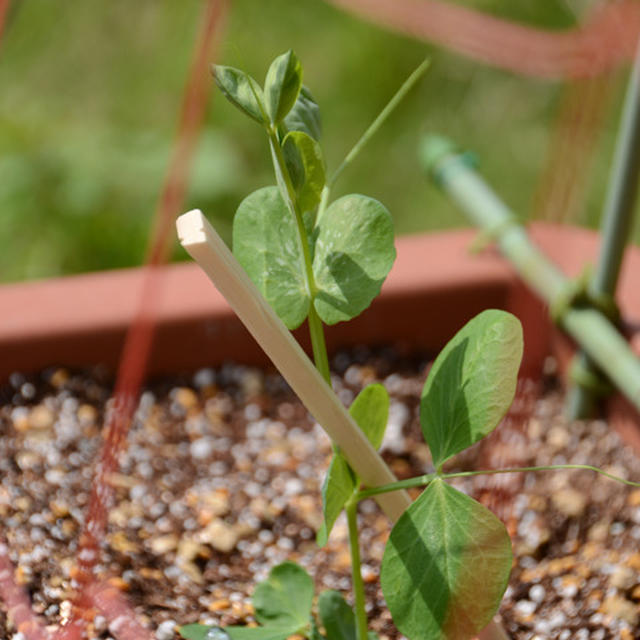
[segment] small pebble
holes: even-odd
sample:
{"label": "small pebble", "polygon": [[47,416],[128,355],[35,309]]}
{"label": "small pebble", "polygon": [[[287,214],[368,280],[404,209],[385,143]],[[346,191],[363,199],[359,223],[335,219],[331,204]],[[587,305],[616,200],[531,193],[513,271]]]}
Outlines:
{"label": "small pebble", "polygon": [[546,589],[541,585],[533,585],[529,591],[529,599],[536,603],[542,603],[546,595]]}
{"label": "small pebble", "polygon": [[159,625],[156,631],[156,640],[173,640],[175,636],[175,631],[177,624],[174,620],[166,620]]}
{"label": "small pebble", "polygon": [[519,600],[515,605],[515,610],[520,616],[527,617],[533,614],[537,607],[537,603],[529,600]]}
{"label": "small pebble", "polygon": [[570,435],[567,429],[563,427],[555,426],[550,429],[547,434],[547,443],[555,450],[559,450],[565,448],[568,444],[570,440]]}
{"label": "small pebble", "polygon": [[552,502],[556,509],[568,517],[576,518],[582,515],[587,505],[587,496],[581,492],[569,487],[556,491],[552,496]]}
{"label": "small pebble", "polygon": [[600,608],[600,613],[618,620],[622,620],[626,622],[631,626],[635,626],[638,622],[640,615],[638,611],[638,606],[622,597],[617,595],[611,595],[605,599]]}
{"label": "small pebble", "polygon": [[55,414],[46,406],[41,404],[35,406],[31,411],[28,419],[29,423],[29,427],[38,430],[45,430],[50,428],[53,426],[55,419]]}
{"label": "small pebble", "polygon": [[626,566],[616,566],[610,576],[609,580],[609,584],[613,587],[620,590],[627,590],[634,586],[637,581],[635,572],[630,568]]}
{"label": "small pebble", "polygon": [[216,380],[215,371],[210,368],[204,368],[199,370],[194,374],[193,378],[193,382],[196,387],[201,388],[212,386]]}
{"label": "small pebble", "polygon": [[198,395],[193,390],[186,387],[180,387],[172,391],[173,400],[185,410],[193,409],[199,407],[199,402]]}
{"label": "small pebble", "polygon": [[202,460],[210,457],[214,450],[214,444],[212,439],[208,437],[202,437],[192,442],[190,446],[190,453],[192,457],[198,460]]}
{"label": "small pebble", "polygon": [[233,526],[218,518],[210,522],[204,530],[200,531],[197,535],[198,540],[202,543],[210,545],[214,549],[223,553],[229,553],[237,544],[239,537],[237,529]]}

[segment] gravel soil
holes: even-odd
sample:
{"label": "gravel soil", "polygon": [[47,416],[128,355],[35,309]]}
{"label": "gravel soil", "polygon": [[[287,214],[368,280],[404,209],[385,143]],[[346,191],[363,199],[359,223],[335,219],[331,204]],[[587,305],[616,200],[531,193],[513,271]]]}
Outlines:
{"label": "gravel soil", "polygon": [[[298,561],[314,576],[318,589],[331,588],[348,592],[350,583],[346,523],[339,519],[327,547],[318,550],[314,534],[320,524],[320,487],[331,453],[330,442],[277,374],[233,365],[152,383],[143,393],[119,472],[110,479],[117,490],[99,572],[124,592],[143,622],[156,631],[157,640],[173,640],[175,625],[198,621],[213,624],[236,624],[251,620],[250,596],[254,583],[264,578],[272,566],[287,559]],[[499,617],[515,640],[550,638],[592,640],[640,638],[640,492],[590,473],[563,471],[466,480],[455,485],[488,503],[508,522],[517,559]],[[0,392],[0,514],[19,582],[27,587],[36,609],[53,628],[66,620],[70,610],[79,531],[85,514],[93,468],[112,382],[103,371],[73,372],[53,368],[32,379],[16,373]],[[451,470],[498,464],[589,463],[629,479],[640,480],[640,462],[601,421],[569,423],[563,418],[561,392],[548,380],[542,387],[521,385],[519,403],[490,446],[478,446],[451,464]],[[365,384],[380,380],[391,394],[392,404],[383,455],[398,477],[403,478],[431,471],[429,452],[422,439],[418,419],[418,399],[428,368],[428,359],[400,355],[396,350],[358,350],[336,355],[333,360],[334,387],[346,405]],[[400,638],[389,618],[378,584],[378,570],[390,524],[371,500],[361,505],[363,565],[371,627],[388,640]],[[92,638],[110,639],[109,621],[99,616],[91,624]],[[1,612],[0,637],[20,639]]]}

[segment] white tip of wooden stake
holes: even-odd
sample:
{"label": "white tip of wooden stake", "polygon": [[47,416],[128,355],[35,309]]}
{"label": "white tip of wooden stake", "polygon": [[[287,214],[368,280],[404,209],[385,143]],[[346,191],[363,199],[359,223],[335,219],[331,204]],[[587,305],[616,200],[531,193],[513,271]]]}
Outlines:
{"label": "white tip of wooden stake", "polygon": [[181,244],[186,247],[190,245],[204,243],[207,237],[206,230],[208,222],[202,213],[200,209],[194,209],[179,216],[176,221],[177,232]]}

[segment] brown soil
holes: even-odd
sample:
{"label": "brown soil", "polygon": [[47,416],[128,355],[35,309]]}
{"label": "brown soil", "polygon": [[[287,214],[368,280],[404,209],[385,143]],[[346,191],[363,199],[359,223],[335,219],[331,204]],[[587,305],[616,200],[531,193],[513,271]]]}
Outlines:
{"label": "brown soil", "polygon": [[[274,565],[288,558],[301,563],[314,577],[318,587],[349,591],[349,559],[345,523],[339,519],[327,548],[318,549],[313,538],[319,525],[320,486],[331,452],[329,441],[278,375],[229,364],[217,370],[201,370],[192,376],[156,382],[144,391],[119,472],[111,481],[118,489],[99,571],[125,592],[141,619],[157,631],[158,640],[172,640],[174,625],[197,621],[223,625],[251,620],[251,588]],[[550,638],[589,640],[640,638],[640,492],[583,471],[528,474],[499,485],[492,502],[513,527],[516,565],[499,615],[514,639]],[[54,368],[34,380],[15,373],[0,393],[0,474],[0,512],[19,580],[29,590],[35,607],[51,625],[59,625],[69,614],[79,529],[85,514],[93,463],[100,444],[100,427],[109,405],[110,379],[99,371],[77,374]],[[402,478],[430,471],[430,459],[419,428],[417,408],[428,360],[404,357],[392,350],[357,350],[333,358],[334,386],[346,405],[367,382],[383,381],[392,396],[390,428],[383,452],[393,471]],[[507,444],[509,460],[529,464],[590,463],[638,481],[640,462],[601,421],[568,424],[562,417],[560,392],[551,386],[533,408],[533,415]],[[378,567],[390,525],[371,500],[362,504],[362,549],[371,627],[390,640],[397,638],[378,585]],[[91,627],[95,638],[110,638],[107,620],[98,617]],[[476,495],[486,489],[486,482],[466,480],[456,486]],[[471,468],[487,451],[471,453],[456,462],[457,468]],[[0,637],[19,639],[1,613]]]}

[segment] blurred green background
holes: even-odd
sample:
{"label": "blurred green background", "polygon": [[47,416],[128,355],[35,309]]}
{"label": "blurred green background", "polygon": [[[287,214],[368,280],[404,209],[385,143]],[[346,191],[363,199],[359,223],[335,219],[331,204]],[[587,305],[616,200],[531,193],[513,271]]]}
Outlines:
{"label": "blurred green background", "polygon": [[[170,153],[185,79],[202,6],[200,0],[64,0],[13,0],[0,52],[0,281],[13,281],[141,264],[144,259],[151,221]],[[355,164],[343,176],[333,196],[358,191],[380,199],[392,211],[398,234],[465,225],[462,216],[424,179],[416,162],[416,142],[423,131],[438,131],[479,154],[482,172],[515,211],[528,216],[546,158],[563,86],[558,83],[515,76],[369,25],[319,0],[233,0],[219,62],[243,68],[261,81],[271,59],[291,47],[302,60],[306,80],[323,112],[325,156],[332,170],[407,76],[428,55],[433,64],[421,84],[400,107]],[[212,83],[206,122],[192,173],[187,207],[203,209],[228,241],[234,208],[249,191],[274,182],[266,141],[259,128],[216,94]],[[563,29],[576,21],[565,0],[471,0],[465,4],[534,25]],[[593,225],[597,221],[619,108],[609,110],[589,177],[588,205],[577,222]],[[615,105],[621,101],[624,73],[615,82]],[[186,257],[176,248],[176,258]]]}

